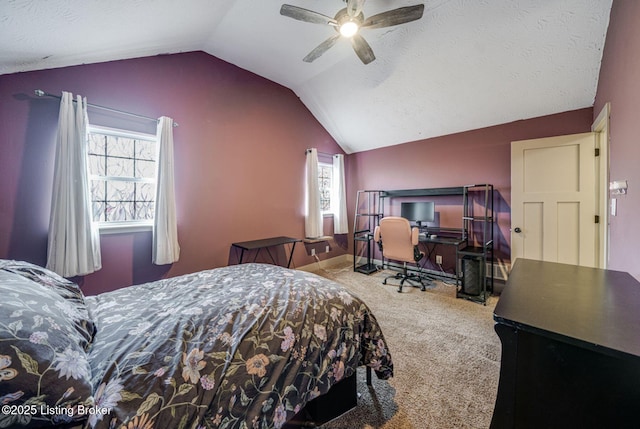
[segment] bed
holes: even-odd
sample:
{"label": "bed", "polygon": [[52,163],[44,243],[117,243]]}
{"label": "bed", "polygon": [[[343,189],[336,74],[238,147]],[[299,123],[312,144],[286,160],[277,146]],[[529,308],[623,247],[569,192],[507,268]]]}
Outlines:
{"label": "bed", "polygon": [[43,268],[26,262],[0,260],[0,404],[0,427],[69,427],[142,429],[161,428],[281,428],[311,402],[353,375],[360,364],[372,369],[381,380],[393,376],[392,359],[376,319],[364,302],[336,283],[310,273],[264,264],[245,264],[208,270],[86,297],[75,284]]}

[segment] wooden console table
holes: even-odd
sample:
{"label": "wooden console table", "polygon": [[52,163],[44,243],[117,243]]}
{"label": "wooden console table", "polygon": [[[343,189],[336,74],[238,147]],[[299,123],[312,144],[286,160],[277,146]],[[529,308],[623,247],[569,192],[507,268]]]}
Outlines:
{"label": "wooden console table", "polygon": [[275,260],[269,249],[269,248],[277,246],[283,246],[287,244],[292,244],[286,268],[289,268],[293,257],[296,243],[302,241],[301,239],[281,236],[262,239],[248,241],[232,243],[232,246],[241,249],[241,252],[239,260],[239,264],[241,264],[243,260],[244,252],[251,250],[257,250],[253,260],[255,262],[259,253],[262,249],[266,249],[273,263],[277,265]]}
{"label": "wooden console table", "polygon": [[515,263],[494,312],[495,329],[502,343],[502,354],[499,384],[491,428],[623,428],[638,427],[639,418],[637,408],[640,401],[640,283],[627,273],[555,263],[518,259]]}

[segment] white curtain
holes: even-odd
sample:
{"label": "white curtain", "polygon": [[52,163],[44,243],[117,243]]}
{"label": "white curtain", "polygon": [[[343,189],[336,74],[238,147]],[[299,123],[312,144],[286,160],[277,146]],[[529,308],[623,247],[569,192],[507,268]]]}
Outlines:
{"label": "white curtain", "polygon": [[158,121],[157,133],[158,141],[157,181],[153,235],[153,251],[152,262],[157,265],[170,264],[178,261],[180,250],[177,235],[176,204],[175,200],[174,177],[173,125],[173,119],[163,116]]}
{"label": "white curtain", "polygon": [[334,223],[334,234],[344,234],[348,233],[348,225],[346,199],[345,175],[344,162],[344,155],[340,154],[333,155],[333,178],[334,184],[332,188],[332,204]]}
{"label": "white curtain", "polygon": [[316,238],[323,235],[323,220],[320,203],[320,196],[318,176],[318,156],[316,147],[306,151],[306,202],[305,225],[305,238]]}
{"label": "white curtain", "polygon": [[88,174],[87,141],[87,101],[78,95],[75,106],[72,93],[62,92],[58,124],[52,198],[48,242],[47,268],[65,277],[89,274],[101,268],[100,238],[98,229],[92,220]]}

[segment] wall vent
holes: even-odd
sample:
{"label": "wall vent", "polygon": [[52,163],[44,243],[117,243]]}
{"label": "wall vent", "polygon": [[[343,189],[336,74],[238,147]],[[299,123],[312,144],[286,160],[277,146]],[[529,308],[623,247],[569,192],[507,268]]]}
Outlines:
{"label": "wall vent", "polygon": [[[510,262],[504,261],[494,261],[493,267],[494,280],[507,281],[510,270]],[[486,270],[487,276],[489,276],[491,272],[491,264],[487,261]]]}

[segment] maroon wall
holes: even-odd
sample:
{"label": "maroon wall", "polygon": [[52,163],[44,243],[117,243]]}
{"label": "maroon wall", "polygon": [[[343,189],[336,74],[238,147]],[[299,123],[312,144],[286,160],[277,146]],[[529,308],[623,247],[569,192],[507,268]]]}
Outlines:
{"label": "maroon wall", "polygon": [[636,279],[640,279],[640,267],[636,244],[640,241],[640,231],[638,219],[640,212],[640,149],[638,127],[640,116],[640,27],[640,2],[633,0],[614,0],[612,8],[609,27],[604,50],[594,111],[596,116],[607,102],[611,102],[610,127],[610,180],[627,180],[629,186],[628,195],[617,196],[617,216],[610,217],[610,245],[609,268],[630,272]]}
{"label": "maroon wall", "polygon": [[[102,235],[103,270],[78,280],[89,294],[165,277],[233,263],[237,256],[230,250],[233,242],[279,235],[302,237],[304,233],[304,148],[315,147],[322,152],[343,153],[341,149],[290,90],[203,53],[177,54],[0,76],[0,257],[45,263],[55,140],[59,101],[52,98],[38,98],[33,95],[36,88],[58,95],[63,90],[86,96],[89,103],[111,107],[152,117],[171,116],[180,126],[174,130],[178,231],[181,248],[180,260],[175,265],[158,267],[151,264],[151,232]],[[119,125],[125,118],[90,108],[90,122],[102,125]],[[298,266],[313,262],[303,245],[298,245],[293,262]],[[131,127],[155,130],[155,124],[129,120]],[[332,245],[331,257],[344,253],[345,249]],[[332,227],[332,220],[327,218],[326,227]]]}
{"label": "maroon wall", "polygon": [[[547,137],[589,131],[593,118],[592,108],[580,110],[515,122],[497,126],[358,153],[349,156],[347,172],[350,199],[355,200],[357,189],[380,189],[384,190],[462,186],[468,184],[493,184],[496,192],[494,203],[497,225],[494,231],[496,258],[508,261],[510,257],[510,141]],[[462,227],[461,197],[436,200],[437,211],[441,211],[442,227]],[[352,219],[355,204],[348,207]]]}

